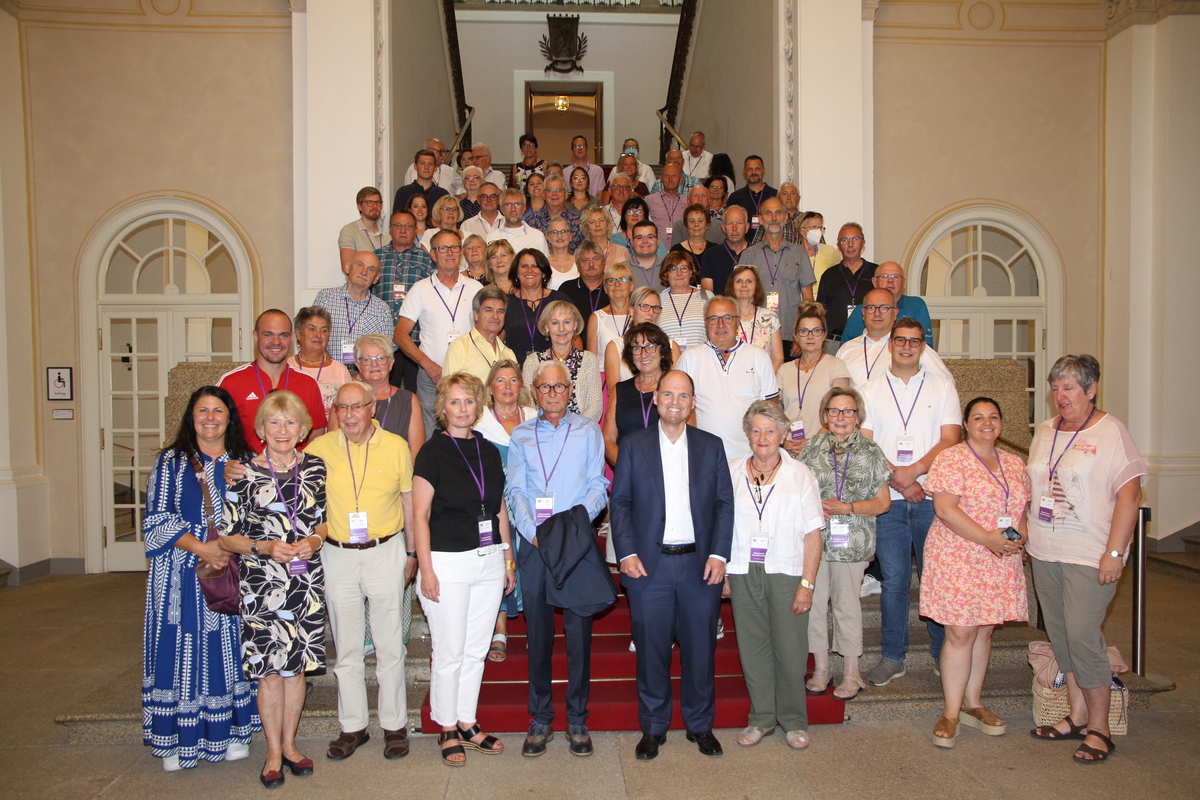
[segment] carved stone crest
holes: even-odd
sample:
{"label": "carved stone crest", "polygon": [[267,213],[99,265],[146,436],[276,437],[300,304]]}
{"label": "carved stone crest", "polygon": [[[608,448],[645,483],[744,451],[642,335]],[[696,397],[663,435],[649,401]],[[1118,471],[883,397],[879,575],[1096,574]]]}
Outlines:
{"label": "carved stone crest", "polygon": [[587,36],[578,32],[579,15],[547,15],[549,34],[541,38],[540,47],[543,56],[551,63],[545,68],[545,72],[571,73],[575,71],[584,71],[578,62],[586,54],[587,44]]}

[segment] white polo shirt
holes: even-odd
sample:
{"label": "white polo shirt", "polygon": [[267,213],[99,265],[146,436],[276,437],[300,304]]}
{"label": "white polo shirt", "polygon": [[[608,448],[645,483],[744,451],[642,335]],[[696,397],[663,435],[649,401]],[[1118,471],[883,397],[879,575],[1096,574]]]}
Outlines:
{"label": "white polo shirt", "polygon": [[479,214],[465,220],[460,227],[464,239],[468,236],[472,234],[478,235],[486,240],[490,233],[498,229],[503,229],[505,225],[505,220],[502,214],[497,212],[494,222],[490,224]]}
{"label": "white polo shirt", "polygon": [[[941,440],[941,426],[946,425],[961,425],[962,410],[954,382],[922,368],[906,383],[893,375],[888,367],[875,372],[866,385],[857,387],[867,408],[862,430],[872,432],[872,437],[892,465],[904,466],[898,459],[898,445],[901,437],[912,437],[912,459],[905,463],[916,463]],[[893,489],[890,494],[893,500],[902,499],[902,495]],[[923,484],[926,476],[920,476],[917,481]]]}
{"label": "white polo shirt", "polygon": [[695,384],[697,427],[722,438],[728,460],[747,457],[751,454],[747,438],[742,428],[742,419],[749,405],[757,400],[778,398],[779,390],[770,356],[765,350],[740,341],[725,363],[710,342],[688,348],[679,358],[677,368],[690,376]]}
{"label": "white polo shirt", "polygon": [[[865,332],[863,335],[844,342],[835,355],[844,362],[851,376],[852,386],[860,390],[876,375],[887,370],[891,363],[891,355],[888,346],[890,334],[886,334],[879,340],[872,340]],[[926,345],[921,356],[920,363],[921,367],[947,379],[954,385],[953,377],[943,361],[933,348]]]}
{"label": "white polo shirt", "polygon": [[518,227],[507,227],[503,225],[490,231],[484,238],[487,243],[505,238],[517,254],[524,248],[534,248],[545,254],[549,252],[548,246],[544,235],[541,231],[523,223]]}
{"label": "white polo shirt", "polygon": [[690,150],[683,151],[684,160],[683,169],[684,173],[699,180],[709,177],[710,173],[713,154],[706,150],[702,150],[700,157],[692,156]]}
{"label": "white polo shirt", "polygon": [[419,323],[421,328],[420,350],[440,366],[443,362],[450,342],[466,334],[474,326],[472,302],[475,295],[483,286],[477,281],[459,274],[453,288],[448,288],[440,281],[436,273],[428,278],[417,281],[409,291],[399,312],[399,316]]}

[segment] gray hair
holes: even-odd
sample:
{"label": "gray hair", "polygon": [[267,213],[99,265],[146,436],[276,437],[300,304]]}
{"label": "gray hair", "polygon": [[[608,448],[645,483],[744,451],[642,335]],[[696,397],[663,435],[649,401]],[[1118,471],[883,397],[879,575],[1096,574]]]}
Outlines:
{"label": "gray hair", "polygon": [[1074,378],[1085,392],[1095,386],[1099,381],[1101,372],[1098,360],[1090,354],[1066,355],[1061,357],[1055,362],[1050,371],[1047,380],[1051,384],[1065,377]]}
{"label": "gray hair", "polygon": [[355,340],[354,347],[354,356],[356,361],[362,357],[362,352],[364,347],[371,346],[377,347],[383,354],[389,358],[394,359],[394,346],[392,341],[385,335],[381,333],[370,333],[359,337]]}
{"label": "gray hair", "polygon": [[819,417],[821,424],[828,426],[828,405],[835,398],[840,396],[849,397],[854,401],[857,412],[855,418],[859,427],[866,421],[866,408],[861,396],[854,388],[836,386],[829,389],[820,402]]}
{"label": "gray hair", "polygon": [[483,302],[487,300],[497,300],[506,306],[507,304],[507,295],[493,283],[485,286],[476,293],[472,301],[472,308],[474,313],[479,313]]}
{"label": "gray hair", "polygon": [[482,180],[484,174],[482,169],[474,165],[469,165],[463,169],[461,174],[464,179],[467,176],[468,172],[474,170],[479,176]]}
{"label": "gray hair", "polygon": [[757,400],[750,404],[743,417],[742,428],[745,435],[749,437],[753,423],[753,419],[757,416],[762,416],[779,426],[780,434],[785,436],[790,429],[790,422],[779,403],[771,400]]}
{"label": "gray hair", "polygon": [[548,360],[539,363],[532,377],[531,384],[535,389],[544,374],[550,369],[561,370],[566,380],[567,385],[569,389],[573,388],[573,383],[571,377],[569,368],[565,362],[558,360]]}
{"label": "gray hair", "polygon": [[736,310],[738,307],[737,302],[732,298],[725,295],[715,294],[710,297],[705,305],[704,314],[706,318],[709,314],[709,310],[712,304],[719,302],[724,302],[732,304]]}

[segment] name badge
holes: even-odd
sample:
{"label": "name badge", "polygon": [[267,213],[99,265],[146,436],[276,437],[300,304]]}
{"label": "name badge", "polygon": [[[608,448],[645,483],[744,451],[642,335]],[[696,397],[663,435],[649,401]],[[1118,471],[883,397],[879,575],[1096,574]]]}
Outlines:
{"label": "name badge", "polygon": [[493,522],[491,517],[480,516],[477,521],[479,537],[479,547],[489,547],[494,543],[493,532]]}
{"label": "name badge", "polygon": [[369,538],[368,523],[368,517],[367,512],[363,511],[348,513],[350,538],[349,541],[354,544],[362,544],[367,542]]}
{"label": "name badge", "polygon": [[768,547],[768,537],[751,537],[750,563],[764,563]]}
{"label": "name badge", "polygon": [[1044,495],[1040,497],[1038,517],[1040,521],[1049,523],[1053,521],[1054,500],[1052,496]]}
{"label": "name badge", "polygon": [[766,296],[766,307],[772,311],[778,311],[779,307],[779,292],[768,292]]}
{"label": "name badge", "polygon": [[843,549],[849,547],[850,522],[849,519],[843,516],[838,516],[830,518],[830,547],[833,548]]}
{"label": "name badge", "polygon": [[998,518],[998,522],[997,524],[1000,529],[1006,529],[1012,526],[1013,521],[1011,516],[1002,516]]}
{"label": "name badge", "polygon": [[456,330],[450,330],[447,334],[447,342],[451,343],[461,336],[462,334]]}
{"label": "name badge", "polygon": [[354,355],[354,344],[353,340],[345,339],[342,343],[342,352],[341,359],[344,364],[353,364],[355,360]]}
{"label": "name badge", "polygon": [[671,341],[678,346],[681,353],[687,350],[687,343],[680,339],[672,339]]}
{"label": "name badge", "polygon": [[292,559],[288,562],[288,573],[291,575],[302,575],[308,573],[308,566],[307,562],[296,557]]}
{"label": "name badge", "polygon": [[406,286],[403,284],[393,284],[393,301],[403,301],[406,297]]}
{"label": "name badge", "polygon": [[915,438],[910,436],[902,436],[897,438],[897,454],[896,463],[901,464],[908,464],[913,463],[914,459],[915,445]]}
{"label": "name badge", "polygon": [[540,524],[550,518],[554,513],[554,493],[540,493],[535,498],[535,520],[536,524]]}
{"label": "name badge", "polygon": [[801,418],[791,423],[791,432],[790,436],[793,441],[800,441],[805,439],[804,421]]}
{"label": "name badge", "polygon": [[759,216],[756,215],[751,217],[751,229],[756,230],[760,225],[760,221]]}

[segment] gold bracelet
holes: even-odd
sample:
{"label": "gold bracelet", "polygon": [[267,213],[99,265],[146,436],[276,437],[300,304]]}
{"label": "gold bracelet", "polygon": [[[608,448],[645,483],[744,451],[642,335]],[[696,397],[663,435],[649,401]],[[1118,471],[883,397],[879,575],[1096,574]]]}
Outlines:
{"label": "gold bracelet", "polygon": [[517,570],[517,562],[514,560],[505,560],[505,570]]}

